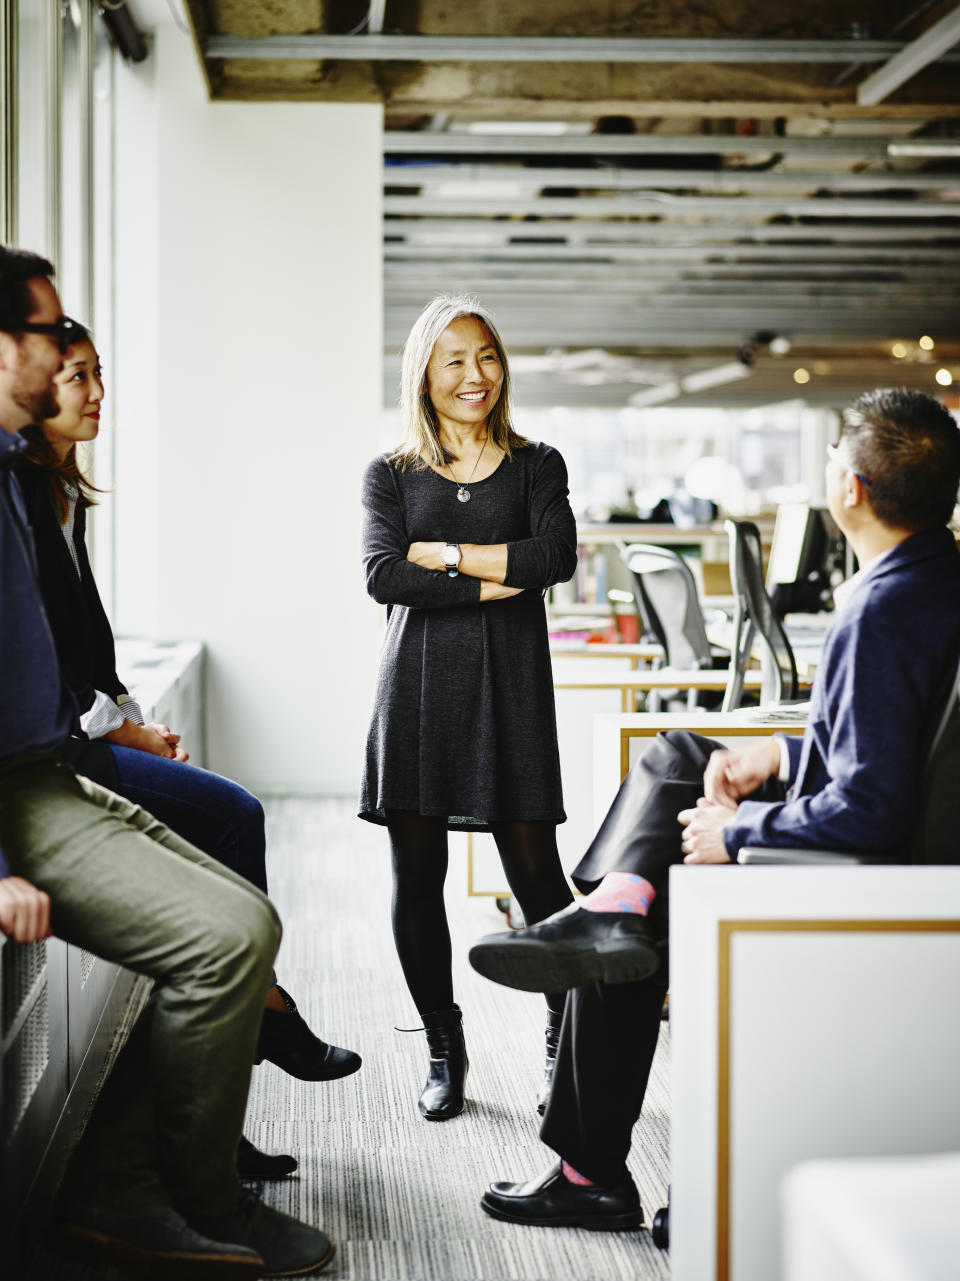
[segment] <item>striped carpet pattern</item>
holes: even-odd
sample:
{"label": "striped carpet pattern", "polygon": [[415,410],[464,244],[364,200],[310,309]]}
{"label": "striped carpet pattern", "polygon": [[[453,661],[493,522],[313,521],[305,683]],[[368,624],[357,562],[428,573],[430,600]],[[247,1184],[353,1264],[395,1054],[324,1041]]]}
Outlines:
{"label": "striped carpet pattern", "polygon": [[[543,999],[490,984],[471,971],[465,955],[472,940],[504,925],[493,899],[467,897],[465,863],[452,857],[446,896],[454,946],[456,997],[462,1008],[470,1063],[465,1114],[446,1123],[427,1123],[415,1106],[426,1072],[427,1054],[424,1033],[394,1030],[419,1026],[395,957],[389,923],[390,879],[386,830],[358,821],[350,802],[322,799],[280,799],[267,801],[270,888],[286,927],[276,972],[312,1027],[326,1039],[362,1053],[361,1072],[338,1082],[304,1084],[266,1063],[254,1070],[245,1132],[260,1148],[297,1154],[301,1167],[291,1179],[263,1185],[265,1201],[324,1229],[337,1243],[337,1255],[322,1275],[340,1281],[644,1281],[670,1277],[668,1257],[654,1247],[648,1230],[619,1234],[523,1227],[491,1220],[479,1209],[479,1196],[491,1180],[521,1181],[535,1175],[555,1158],[539,1141],[535,1099],[542,1071],[544,1012]],[[665,1025],[643,1116],[636,1129],[632,1165],[648,1224],[667,1197],[669,1084]],[[56,1273],[64,1281],[92,1281],[117,1275],[83,1268]]]}

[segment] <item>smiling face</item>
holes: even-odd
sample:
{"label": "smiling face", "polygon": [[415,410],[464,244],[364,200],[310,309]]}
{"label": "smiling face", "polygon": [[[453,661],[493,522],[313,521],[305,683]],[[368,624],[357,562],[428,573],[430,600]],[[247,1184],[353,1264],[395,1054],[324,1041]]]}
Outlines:
{"label": "smiling face", "polygon": [[458,431],[483,426],[499,397],[504,378],[502,365],[492,336],[486,325],[475,316],[463,316],[452,322],[441,335],[434,347],[426,370],[426,388],[436,414],[438,428]]}
{"label": "smiling face", "polygon": [[99,358],[91,340],[85,340],[69,349],[63,360],[63,367],[54,380],[56,412],[41,422],[42,433],[59,457],[63,459],[76,442],[93,440],[99,432],[100,408],[104,392]]}

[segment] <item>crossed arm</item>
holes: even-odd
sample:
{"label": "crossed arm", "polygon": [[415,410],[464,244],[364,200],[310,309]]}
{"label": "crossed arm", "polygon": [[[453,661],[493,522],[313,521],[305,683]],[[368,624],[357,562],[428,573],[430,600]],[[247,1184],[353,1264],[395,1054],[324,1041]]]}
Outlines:
{"label": "crossed arm", "polygon": [[[480,580],[480,602],[502,599],[521,593],[522,588],[505,586],[508,552],[506,543],[485,545],[460,543],[461,558],[458,572]],[[445,569],[441,558],[445,542],[420,542],[410,544],[406,559],[412,563],[426,569],[440,571]]]}
{"label": "crossed arm", "polygon": [[368,593],[380,603],[430,609],[448,608],[507,598],[527,589],[538,590],[572,576],[577,565],[576,527],[567,496],[565,467],[559,455],[553,450],[544,459],[530,497],[529,513],[530,537],[510,543],[486,544],[462,544],[458,576],[447,578],[441,558],[444,541],[409,542],[393,467],[379,458],[368,467],[364,477],[363,496],[364,516],[363,555]]}

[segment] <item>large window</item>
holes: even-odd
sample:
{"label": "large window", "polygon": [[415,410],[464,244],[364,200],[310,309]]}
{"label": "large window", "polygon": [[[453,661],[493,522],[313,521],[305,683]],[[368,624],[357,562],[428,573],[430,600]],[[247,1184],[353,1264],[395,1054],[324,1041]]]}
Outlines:
{"label": "large window", "polygon": [[[0,0],[0,235],[4,241],[41,253],[55,263],[59,291],[66,311],[93,327],[109,381],[113,370],[113,145],[114,55],[92,0]],[[94,470],[96,483],[109,488],[113,473],[112,382],[109,386]],[[90,528],[100,587],[110,608],[112,557],[107,519],[97,519]]]}

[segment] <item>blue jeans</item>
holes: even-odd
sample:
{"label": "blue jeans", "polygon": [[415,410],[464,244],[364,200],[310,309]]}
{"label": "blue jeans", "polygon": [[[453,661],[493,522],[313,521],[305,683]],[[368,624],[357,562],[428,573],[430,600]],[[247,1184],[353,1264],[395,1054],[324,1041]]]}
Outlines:
{"label": "blue jeans", "polygon": [[239,785],[210,771],[132,748],[109,744],[120,779],[119,793],[151,814],[185,840],[244,878],[266,894],[264,811],[258,799]]}

